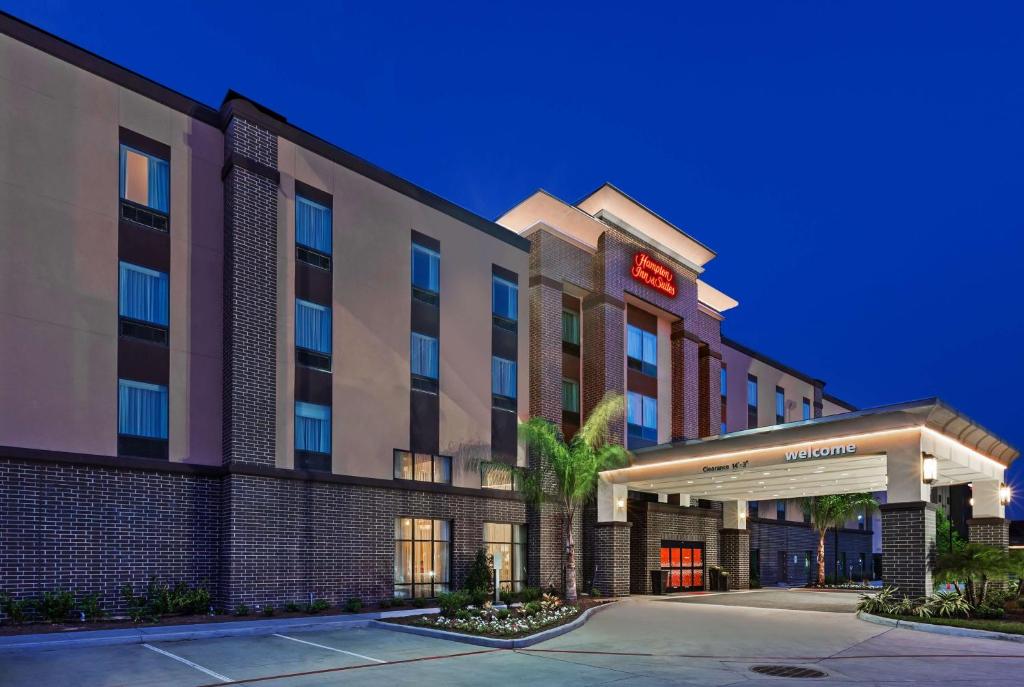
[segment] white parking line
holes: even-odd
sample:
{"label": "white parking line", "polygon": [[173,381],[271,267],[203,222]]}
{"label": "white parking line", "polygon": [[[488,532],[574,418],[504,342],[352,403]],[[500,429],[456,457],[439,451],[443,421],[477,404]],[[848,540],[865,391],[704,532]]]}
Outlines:
{"label": "white parking line", "polygon": [[274,633],[273,636],[327,650],[345,654],[382,664],[387,663],[387,661],[382,660],[356,653],[303,640],[281,634]]}
{"label": "white parking line", "polygon": [[184,658],[171,653],[146,643],[141,646],[161,654],[178,661],[206,674],[223,682],[233,682],[232,679],[208,669]]}

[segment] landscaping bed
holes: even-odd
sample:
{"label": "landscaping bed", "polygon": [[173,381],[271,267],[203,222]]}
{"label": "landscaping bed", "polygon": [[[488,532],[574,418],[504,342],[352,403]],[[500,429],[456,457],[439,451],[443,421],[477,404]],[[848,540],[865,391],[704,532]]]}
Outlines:
{"label": "landscaping bed", "polygon": [[1012,634],[1024,635],[1024,615],[1014,616],[1009,615],[1002,619],[923,617],[913,616],[884,614],[880,617],[916,623],[930,624]]}
{"label": "landscaping bed", "polygon": [[476,636],[504,639],[516,639],[561,626],[574,620],[582,613],[591,608],[614,602],[615,599],[583,598],[573,604],[565,603],[546,594],[541,601],[514,605],[506,609],[496,609],[488,605],[478,608],[471,607],[455,610],[447,614],[428,614],[384,619],[383,622],[394,624],[409,625]]}

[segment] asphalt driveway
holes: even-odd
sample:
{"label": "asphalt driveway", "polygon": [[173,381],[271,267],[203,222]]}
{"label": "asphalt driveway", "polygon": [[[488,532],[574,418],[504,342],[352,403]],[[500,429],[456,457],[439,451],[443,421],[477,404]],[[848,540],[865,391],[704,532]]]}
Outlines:
{"label": "asphalt driveway", "polygon": [[692,604],[702,604],[739,607],[847,613],[854,612],[861,593],[853,592],[811,591],[780,589],[765,589],[746,592],[717,593],[688,595],[664,598],[673,602]]}
{"label": "asphalt driveway", "polygon": [[[671,685],[741,685],[757,679],[758,684],[949,685],[1019,686],[1024,669],[1024,644],[1002,641],[963,639],[883,627],[859,621],[852,613],[758,606],[768,602],[773,591],[694,597],[681,601],[650,597],[626,599],[596,615],[582,628],[525,650],[490,650],[465,644],[372,628],[328,630],[256,637],[241,637],[65,650],[0,653],[0,686],[156,686],[253,685],[307,687],[314,685],[359,685],[474,687],[496,683],[504,685],[613,685],[620,687]],[[817,680],[772,678],[753,673],[751,667],[765,664],[815,668],[827,676]]]}

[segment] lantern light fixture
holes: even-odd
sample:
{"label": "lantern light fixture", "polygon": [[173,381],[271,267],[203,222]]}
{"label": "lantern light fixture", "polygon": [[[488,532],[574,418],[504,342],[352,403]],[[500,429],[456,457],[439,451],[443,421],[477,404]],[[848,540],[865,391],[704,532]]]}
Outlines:
{"label": "lantern light fixture", "polygon": [[998,495],[1000,505],[1005,506],[1009,504],[1012,497],[1012,491],[1009,485],[1005,483],[1000,483]]}
{"label": "lantern light fixture", "polygon": [[933,454],[927,453],[922,453],[922,481],[926,484],[932,484],[936,482],[938,477],[938,464],[937,459]]}

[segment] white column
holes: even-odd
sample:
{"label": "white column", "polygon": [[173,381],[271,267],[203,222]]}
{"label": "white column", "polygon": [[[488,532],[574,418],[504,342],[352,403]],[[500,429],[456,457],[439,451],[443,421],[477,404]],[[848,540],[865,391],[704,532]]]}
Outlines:
{"label": "white column", "polygon": [[691,498],[689,494],[683,494],[678,494],[679,500],[679,505],[687,507],[691,505]]}
{"label": "white column", "polygon": [[973,505],[973,518],[1005,518],[1005,507],[999,503],[999,480],[974,480],[972,489]]}
{"label": "white column", "polygon": [[608,482],[604,477],[599,477],[597,494],[598,522],[627,522],[626,508],[627,486]]}
{"label": "white column", "polygon": [[722,527],[726,529],[746,529],[747,501],[742,500],[738,501],[727,501],[723,502],[723,523]]}
{"label": "white column", "polygon": [[658,502],[661,503],[668,503],[668,496],[670,496],[666,493],[660,493],[660,492],[657,494],[658,498]]}
{"label": "white column", "polygon": [[926,502],[930,500],[930,486],[923,483],[922,478],[922,453],[919,438],[915,436],[914,440],[893,447],[888,450],[886,467],[888,480],[887,489],[887,503],[899,503]]}

